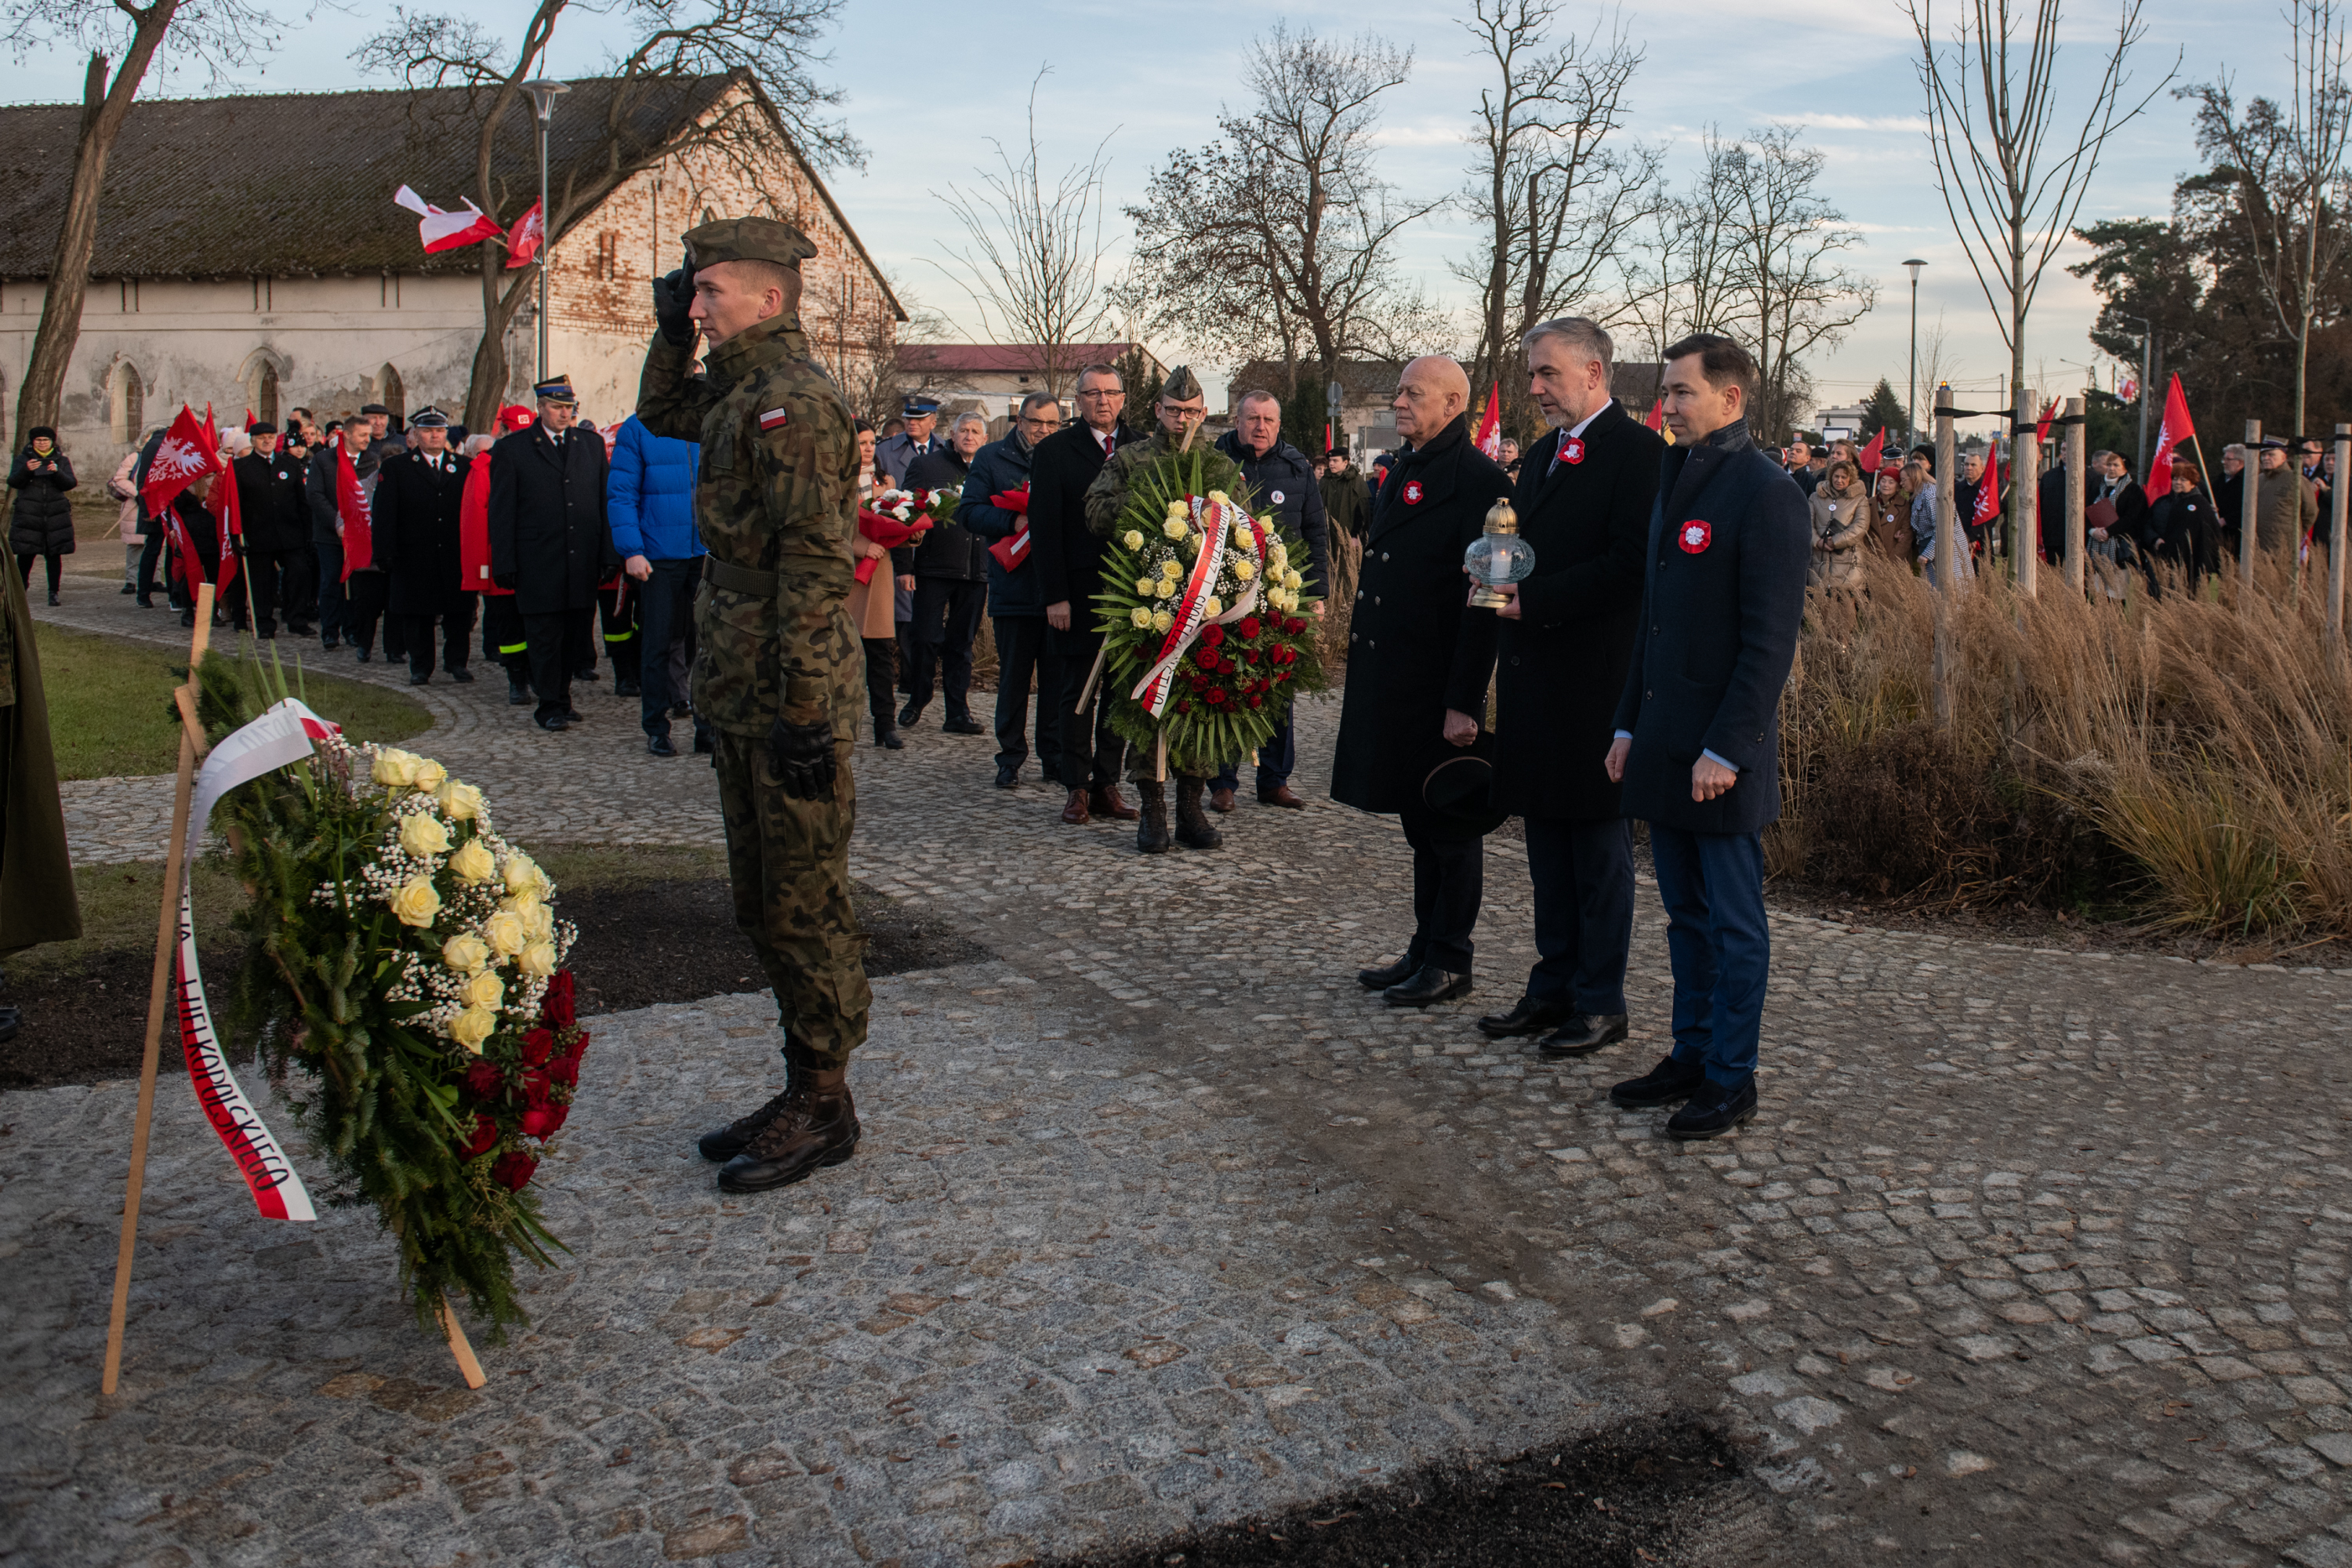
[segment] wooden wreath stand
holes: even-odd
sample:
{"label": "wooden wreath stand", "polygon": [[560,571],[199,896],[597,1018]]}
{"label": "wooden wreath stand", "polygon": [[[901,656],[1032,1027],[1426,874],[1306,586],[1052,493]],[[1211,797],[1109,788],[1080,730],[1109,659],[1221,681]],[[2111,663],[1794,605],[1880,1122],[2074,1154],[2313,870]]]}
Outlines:
{"label": "wooden wreath stand", "polygon": [[[173,690],[182,726],[179,754],[138,1095],[101,1384],[101,1394],[111,1396],[118,1389],[137,1232],[151,1133],[162,1037],[177,943],[179,896],[189,849],[193,787],[197,765],[209,749],[197,717],[198,671],[208,647],[215,597],[215,586],[207,582],[197,586],[187,682]],[[487,1379],[446,1297],[438,1312],[457,1365],[469,1389],[483,1387]]]}

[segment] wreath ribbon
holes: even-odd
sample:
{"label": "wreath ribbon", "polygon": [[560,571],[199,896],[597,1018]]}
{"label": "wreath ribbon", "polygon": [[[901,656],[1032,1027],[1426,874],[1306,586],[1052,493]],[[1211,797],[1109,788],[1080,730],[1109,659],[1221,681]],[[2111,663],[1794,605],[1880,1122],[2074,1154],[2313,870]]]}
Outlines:
{"label": "wreath ribbon", "polygon": [[1159,658],[1131,690],[1130,697],[1141,701],[1154,721],[1163,716],[1180,663],[1206,624],[1231,624],[1254,612],[1265,574],[1266,545],[1264,525],[1244,512],[1256,548],[1258,569],[1236,604],[1213,618],[1202,618],[1199,606],[1215,580],[1219,563],[1232,531],[1231,505],[1192,497],[1190,504],[1203,531],[1203,542]]}

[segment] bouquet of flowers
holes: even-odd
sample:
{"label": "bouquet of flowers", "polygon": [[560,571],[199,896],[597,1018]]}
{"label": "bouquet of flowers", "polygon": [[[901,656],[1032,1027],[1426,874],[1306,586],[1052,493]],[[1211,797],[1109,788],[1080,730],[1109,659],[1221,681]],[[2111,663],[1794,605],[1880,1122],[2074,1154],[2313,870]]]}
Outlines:
{"label": "bouquet of flowers", "polygon": [[918,531],[951,521],[961,495],[961,487],[939,489],[889,489],[876,496],[871,510]]}
{"label": "bouquet of flowers", "polygon": [[[450,1292],[462,1291],[494,1330],[525,1320],[512,1289],[515,1253],[544,1267],[561,1244],[544,1226],[530,1180],[568,1117],[588,1036],[578,1026],[566,959],[577,932],[553,914],[554,884],[529,855],[497,833],[481,791],[449,775],[440,763],[392,748],[350,745],[337,734],[317,741],[315,756],[239,787],[224,800],[233,861],[251,897],[237,921],[248,942],[233,1025],[237,1034],[264,1042],[275,1077],[299,1067],[310,1081],[294,1095],[296,1113],[316,1149],[343,1180],[339,1204],[372,1202],[400,1248],[402,1277],[422,1325],[436,1321]],[[204,665],[206,722],[226,729],[239,721],[236,678]]]}
{"label": "bouquet of flowers", "polygon": [[1125,509],[1112,526],[1097,605],[1107,645],[1106,676],[1113,700],[1112,727],[1130,743],[1151,747],[1164,737],[1169,752],[1188,767],[1243,757],[1272,738],[1287,699],[1297,689],[1320,689],[1325,683],[1311,625],[1301,610],[1305,544],[1283,532],[1271,516],[1253,517],[1243,495],[1203,487],[1203,454],[1171,452],[1132,478]]}

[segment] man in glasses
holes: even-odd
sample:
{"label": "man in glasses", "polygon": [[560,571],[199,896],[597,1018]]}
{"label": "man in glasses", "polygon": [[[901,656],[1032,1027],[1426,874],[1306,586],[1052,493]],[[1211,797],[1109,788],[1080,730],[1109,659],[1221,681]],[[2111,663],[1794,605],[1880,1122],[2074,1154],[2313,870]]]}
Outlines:
{"label": "man in glasses", "polygon": [[1038,444],[1060,431],[1064,421],[1058,398],[1038,391],[1023,399],[1011,428],[1003,438],[982,447],[972,460],[957,510],[957,521],[989,544],[987,599],[1000,664],[994,721],[998,788],[1014,789],[1030,750],[1025,737],[1033,672],[1038,690],[1035,743],[1041,775],[1049,784],[1059,783],[1061,762],[1059,685],[1061,656],[1046,652],[1048,624],[1041,574],[1031,559],[1034,548],[1027,515],[1033,456]]}

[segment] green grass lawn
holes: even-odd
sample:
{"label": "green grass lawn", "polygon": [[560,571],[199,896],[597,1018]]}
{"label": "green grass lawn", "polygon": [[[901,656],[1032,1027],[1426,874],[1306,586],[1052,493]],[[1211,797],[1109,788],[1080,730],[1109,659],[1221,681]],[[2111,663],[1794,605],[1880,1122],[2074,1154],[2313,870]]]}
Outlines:
{"label": "green grass lawn", "polygon": [[[170,704],[174,664],[184,666],[184,655],[163,647],[38,625],[36,629],[51,731],[61,780],[164,773],[177,765],[179,730]],[[373,686],[312,673],[302,676],[299,688],[291,658],[286,661],[287,681],[319,712],[341,724],[352,742],[398,742],[421,733],[434,723],[430,710],[403,694]]]}

